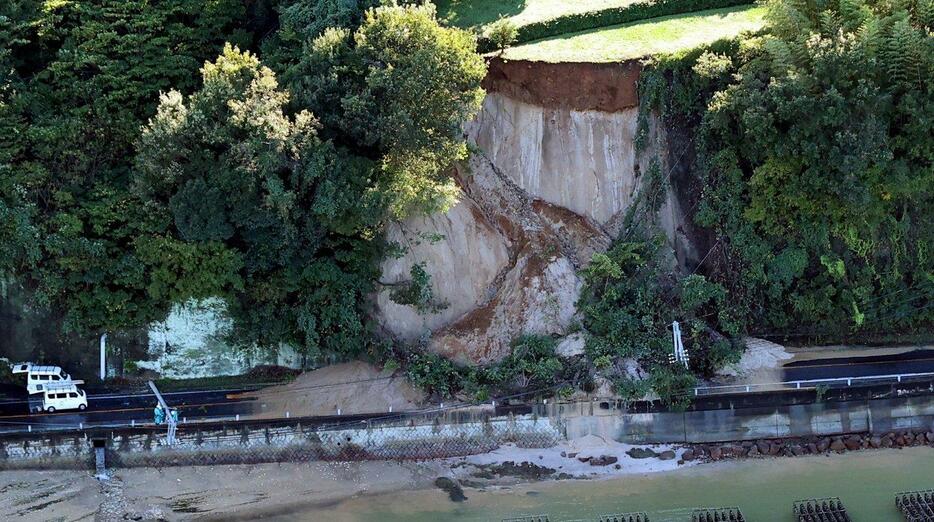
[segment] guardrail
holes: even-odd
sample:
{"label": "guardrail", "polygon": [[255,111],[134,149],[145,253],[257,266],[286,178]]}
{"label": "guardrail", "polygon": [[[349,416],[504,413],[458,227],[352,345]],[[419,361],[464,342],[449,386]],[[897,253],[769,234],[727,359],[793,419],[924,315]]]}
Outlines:
{"label": "guardrail", "polygon": [[723,385],[717,386],[697,387],[693,388],[693,396],[704,396],[743,393],[748,393],[764,391],[776,391],[794,389],[808,389],[815,388],[820,385],[825,385],[829,388],[838,388],[869,384],[894,383],[929,378],[934,378],[934,372],[898,374],[834,378],[789,381],[774,383]]}
{"label": "guardrail", "polygon": [[[446,414],[454,414],[460,411],[480,411],[486,408],[491,416],[523,415],[533,413],[533,407],[526,404],[506,405],[498,404],[445,404],[439,406],[431,406],[416,410],[347,414],[340,415],[294,416],[287,411],[284,416],[269,418],[248,413],[236,414],[185,416],[183,412],[180,416],[178,426],[180,430],[200,429],[225,423],[236,423],[240,425],[267,425],[300,423],[321,430],[349,429],[366,426],[404,421],[417,424],[431,424],[436,417]],[[88,430],[113,429],[144,429],[162,431],[167,429],[166,424],[155,424],[150,420],[93,421],[57,422],[42,418],[11,421],[0,417],[0,436],[12,434],[58,432],[82,432]],[[83,413],[95,413],[89,410]]]}

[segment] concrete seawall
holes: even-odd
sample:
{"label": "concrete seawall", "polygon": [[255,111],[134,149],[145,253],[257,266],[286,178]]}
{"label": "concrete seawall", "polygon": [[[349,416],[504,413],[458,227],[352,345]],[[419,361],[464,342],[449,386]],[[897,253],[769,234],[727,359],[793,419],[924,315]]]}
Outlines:
{"label": "concrete seawall", "polygon": [[93,469],[95,446],[104,448],[108,467],[123,467],[226,464],[297,461],[417,460],[471,455],[488,452],[506,443],[531,448],[551,447],[563,440],[592,435],[629,444],[680,443],[712,443],[841,435],[859,433],[934,432],[934,396],[907,397],[700,411],[629,413],[605,401],[536,405],[533,414],[490,417],[490,412],[479,409],[431,414],[379,423],[366,421],[327,428],[303,426],[301,420],[181,426],[175,446],[166,446],[164,429],[150,426],[118,430],[90,430],[60,434],[23,434],[0,439],[0,469]]}
{"label": "concrete seawall", "polygon": [[928,431],[934,430],[934,396],[803,404],[769,407],[677,412],[640,413],[634,414],[593,405],[557,405],[551,414],[563,418],[568,438],[574,438],[591,434],[626,443],[699,443],[848,434],[865,432],[880,433],[909,429]]}
{"label": "concrete seawall", "polygon": [[508,443],[523,447],[551,447],[563,438],[563,427],[546,418],[526,415],[442,423],[440,417],[434,422],[419,424],[410,421],[375,426],[364,423],[333,429],[318,429],[302,425],[301,421],[263,425],[181,426],[177,434],[175,445],[167,446],[165,428],[148,427],[116,430],[89,430],[83,433],[22,435],[0,439],[0,469],[84,469],[93,467],[95,447],[104,447],[108,467],[234,464],[298,461],[416,460],[461,456],[487,452]]}

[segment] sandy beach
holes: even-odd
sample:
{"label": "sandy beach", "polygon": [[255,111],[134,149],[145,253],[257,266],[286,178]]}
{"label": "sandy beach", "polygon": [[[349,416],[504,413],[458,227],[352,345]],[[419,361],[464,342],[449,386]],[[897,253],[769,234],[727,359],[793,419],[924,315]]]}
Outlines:
{"label": "sandy beach", "polygon": [[[498,487],[558,478],[600,478],[674,470],[682,466],[676,458],[661,459],[657,457],[634,458],[627,454],[634,447],[589,436],[545,449],[519,448],[507,445],[490,453],[460,458],[417,462],[390,462],[386,461],[290,463],[228,466],[145,468],[111,470],[106,480],[97,480],[90,471],[0,471],[0,518],[28,521],[205,520],[251,520],[283,516],[366,496],[405,491],[435,489],[438,477],[446,477],[474,488]],[[651,446],[658,455],[668,450],[678,455],[679,449],[667,446]],[[604,459],[596,465],[590,464],[593,459]]]}

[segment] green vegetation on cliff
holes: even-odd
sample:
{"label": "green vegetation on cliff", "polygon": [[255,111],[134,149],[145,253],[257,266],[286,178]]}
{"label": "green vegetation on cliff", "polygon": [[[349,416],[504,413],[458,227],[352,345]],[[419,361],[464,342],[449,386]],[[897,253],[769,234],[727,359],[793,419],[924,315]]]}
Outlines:
{"label": "green vegetation on cliff", "polygon": [[934,117],[934,4],[927,0],[895,3],[868,1],[841,2],[821,9],[805,2],[772,0],[768,5],[769,34],[744,42],[657,60],[643,83],[644,110],[659,109],[669,124],[694,130],[702,192],[695,220],[714,232],[719,247],[704,271],[728,290],[731,314],[742,319],[744,331],[838,338],[875,332],[930,331],[933,320],[934,277],[932,208],[934,193],[934,138],[929,129]]}
{"label": "green vegetation on cliff", "polygon": [[[365,309],[384,250],[382,227],[387,220],[448,208],[455,190],[448,169],[468,152],[459,127],[480,105],[485,67],[470,33],[438,25],[432,5],[366,8],[371,4],[309,0],[283,2],[281,29],[264,38],[275,22],[268,11],[246,9],[241,1],[157,3],[109,0],[86,2],[45,2],[25,0],[0,6],[1,50],[0,122],[4,137],[0,151],[0,277],[12,277],[29,289],[37,305],[61,312],[69,330],[92,333],[138,327],[166,316],[172,304],[210,296],[223,297],[234,320],[233,340],[242,345],[288,343],[310,356],[359,354],[371,344]],[[279,73],[262,65],[248,47],[262,47]],[[335,15],[315,29],[302,22],[326,12]]]}
{"label": "green vegetation on cliff", "polygon": [[[934,116],[934,4],[927,0],[898,3],[854,0],[819,6],[798,0],[771,0],[767,5],[768,33],[741,41],[721,41],[706,47],[656,58],[646,69],[641,82],[643,141],[647,136],[648,114],[656,110],[673,136],[688,136],[669,159],[677,161],[690,149],[694,155],[696,223],[713,234],[710,246],[692,275],[669,273],[653,239],[633,239],[652,224],[634,222],[607,254],[598,254],[585,273],[586,285],[579,305],[588,334],[587,353],[597,371],[616,381],[618,393],[639,396],[649,385],[669,403],[679,404],[695,376],[704,376],[740,355],[738,337],[746,333],[837,340],[874,334],[929,333],[934,325],[934,222],[934,136],[929,128]],[[691,360],[689,373],[666,359],[672,348],[670,321],[679,320]],[[626,359],[635,360],[652,374],[646,382],[631,381],[624,369]],[[649,212],[635,209],[633,215],[651,215],[652,201],[643,201]]]}

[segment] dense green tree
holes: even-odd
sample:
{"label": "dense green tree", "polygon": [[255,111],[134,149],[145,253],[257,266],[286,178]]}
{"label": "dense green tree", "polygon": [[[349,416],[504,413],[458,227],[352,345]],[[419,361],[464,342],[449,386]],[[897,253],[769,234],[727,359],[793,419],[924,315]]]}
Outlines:
{"label": "dense green tree", "polygon": [[[255,56],[235,49],[262,39],[244,30],[270,26],[263,12],[271,2],[107,0],[85,2],[18,0],[0,5],[0,128],[7,139],[0,141],[0,273],[20,280],[39,304],[62,312],[70,329],[85,332],[137,327],[164,316],[172,304],[215,295],[225,298],[235,322],[234,337],[246,344],[294,343],[310,354],[357,351],[366,344],[365,307],[383,251],[381,230],[387,219],[450,205],[453,192],[448,170],[466,151],[458,124],[478,109],[484,66],[470,34],[438,26],[433,9],[350,1],[283,1],[279,31],[263,45],[277,67],[294,74],[288,86],[300,94],[293,100]],[[297,71],[315,62],[307,89]],[[226,43],[232,43],[218,61],[199,67]],[[326,56],[327,40],[340,45],[342,56]],[[321,122],[304,109],[320,110]]]}
{"label": "dense green tree", "polygon": [[[373,273],[377,244],[361,237],[379,222],[380,212],[345,196],[354,190],[355,177],[365,179],[374,166],[363,159],[342,157],[339,151],[316,136],[317,121],[305,110],[292,117],[284,112],[289,95],[278,87],[273,71],[261,66],[255,56],[228,46],[216,62],[206,64],[202,70],[203,87],[186,100],[176,90],[162,96],[160,107],[141,137],[136,189],[146,202],[172,215],[171,237],[191,253],[170,252],[169,259],[182,255],[200,257],[197,265],[167,274],[166,283],[198,278],[172,297],[174,301],[217,294],[226,298],[235,323],[235,338],[268,346],[285,341],[313,356],[325,352],[352,353],[365,345],[364,298],[377,274]],[[341,217],[353,213],[351,222]]]}
{"label": "dense green tree", "polygon": [[390,209],[396,218],[414,212],[443,210],[450,205],[456,192],[447,170],[454,161],[465,158],[467,152],[460,126],[478,110],[483,94],[479,84],[485,74],[485,65],[476,52],[475,38],[467,32],[440,26],[436,21],[434,5],[428,3],[422,6],[389,5],[368,10],[357,29],[331,28],[316,38],[284,73],[284,80],[293,94],[295,106],[309,109],[323,122],[322,134],[362,155],[380,160],[380,170],[377,182],[380,191],[390,195]]}
{"label": "dense green tree", "polygon": [[736,305],[746,307],[756,328],[846,333],[852,329],[873,330],[910,329],[932,323],[934,288],[934,225],[931,212],[934,194],[934,144],[929,123],[934,120],[934,40],[924,14],[931,4],[927,0],[897,3],[855,0],[828,4],[774,0],[768,4],[773,33],[747,44],[737,80],[713,96],[704,115],[700,146],[706,187],[698,221],[715,229],[728,245],[726,264],[733,270],[720,276]]}
{"label": "dense green tree", "polygon": [[6,78],[0,115],[5,138],[0,146],[0,213],[5,217],[0,235],[20,237],[19,247],[3,251],[4,269],[34,291],[39,305],[48,305],[62,312],[69,327],[76,330],[110,330],[139,325],[164,315],[169,303],[152,299],[148,291],[153,270],[164,264],[162,259],[147,258],[143,239],[166,228],[169,216],[142,205],[128,190],[130,164],[141,125],[153,112],[160,92],[172,86],[190,91],[197,69],[204,59],[217,53],[224,41],[238,41],[246,36],[236,28],[245,11],[240,0],[197,2],[182,0],[159,1],[96,0],[87,2],[6,2],[0,17],[0,36],[6,40],[2,61]]}
{"label": "dense green tree", "polygon": [[[604,253],[595,254],[591,262],[581,273],[585,283],[578,304],[583,326],[587,332],[586,353],[597,372],[616,382],[621,393],[630,394],[645,390],[647,384],[668,404],[684,406],[684,390],[692,385],[695,374],[708,377],[724,365],[736,361],[743,347],[736,339],[739,333],[737,321],[727,310],[726,291],[722,285],[707,280],[704,276],[693,274],[680,279],[664,268],[665,237],[660,234],[646,240],[635,234],[626,236]],[[672,321],[680,321],[683,342],[690,356],[690,369],[669,360],[673,350]],[[632,381],[626,370],[625,359],[633,360],[654,377],[649,383],[638,383]]]}
{"label": "dense green tree", "polygon": [[[187,99],[175,90],[166,94],[140,140],[135,188],[145,204],[172,218],[165,239],[192,250],[186,258],[199,274],[188,274],[184,266],[170,266],[161,281],[172,301],[214,294],[225,298],[234,320],[233,340],[266,346],[288,343],[309,356],[357,354],[368,346],[367,296],[373,291],[383,253],[382,228],[389,219],[439,209],[450,202],[450,168],[466,151],[458,124],[479,108],[484,67],[468,34],[438,26],[431,8],[389,6],[368,10],[351,43],[346,29],[329,29],[314,42],[316,66],[308,72],[313,85],[327,85],[323,90],[300,90],[302,96],[290,102],[290,93],[278,85],[275,74],[253,55],[228,46],[216,62],[203,66],[203,87]],[[417,101],[409,90],[413,78],[433,87]],[[320,100],[330,95],[340,101],[336,107]],[[330,44],[340,48],[327,58],[324,48]],[[324,116],[298,108],[321,109]],[[167,249],[158,243],[152,254]]]}

